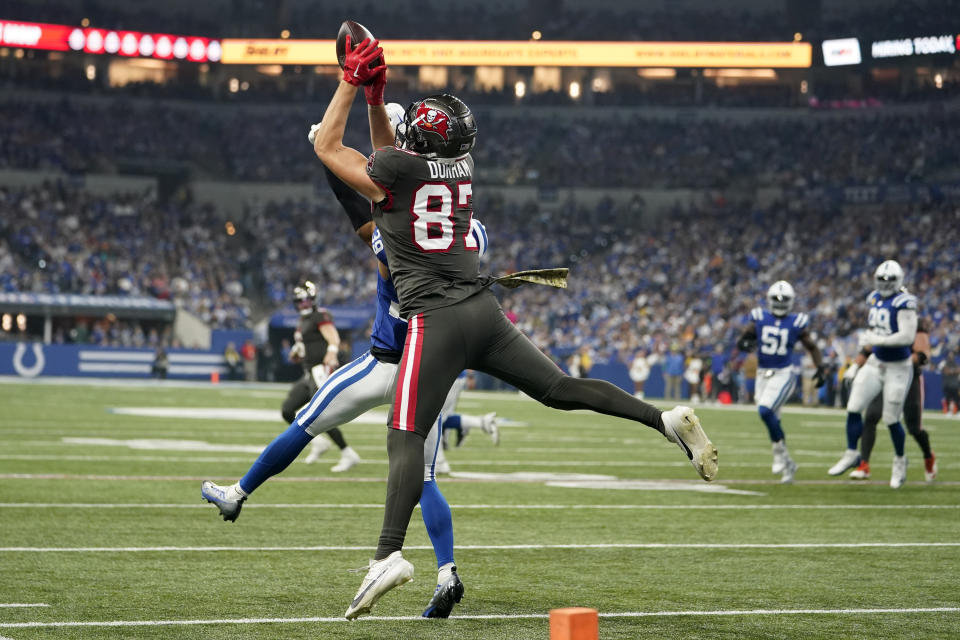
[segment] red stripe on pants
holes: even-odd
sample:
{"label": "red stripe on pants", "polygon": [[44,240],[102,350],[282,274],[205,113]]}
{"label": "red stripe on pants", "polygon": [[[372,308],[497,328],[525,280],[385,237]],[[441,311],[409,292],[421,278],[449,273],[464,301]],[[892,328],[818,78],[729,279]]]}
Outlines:
{"label": "red stripe on pants", "polygon": [[410,319],[407,333],[406,346],[400,368],[395,395],[393,411],[393,428],[411,431],[415,430],[415,421],[419,372],[423,339],[422,314],[419,314]]}

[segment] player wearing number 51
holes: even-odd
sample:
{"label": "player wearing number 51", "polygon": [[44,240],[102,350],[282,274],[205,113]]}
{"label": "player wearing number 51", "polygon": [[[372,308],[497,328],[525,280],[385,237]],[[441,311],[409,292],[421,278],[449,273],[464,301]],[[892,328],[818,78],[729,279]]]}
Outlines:
{"label": "player wearing number 51", "polygon": [[758,348],[758,365],[755,396],[759,414],[769,433],[773,451],[772,474],[780,473],[782,483],[789,483],[793,481],[797,466],[790,456],[785,443],[785,436],[781,426],[779,411],[782,406],[791,396],[796,386],[796,376],[791,358],[798,339],[809,352],[816,367],[814,377],[815,385],[820,388],[825,382],[826,368],[823,363],[821,353],[808,330],[810,318],[807,313],[791,313],[795,297],[794,289],[788,282],[781,280],[773,284],[767,292],[768,311],[758,307],[753,309],[750,315],[751,323],[739,339],[738,346],[746,351]]}
{"label": "player wearing number 51", "polygon": [[883,393],[882,419],[889,427],[895,450],[890,483],[891,488],[899,488],[905,482],[907,463],[904,451],[905,433],[901,420],[905,400],[913,378],[912,347],[916,337],[918,323],[916,298],[903,288],[904,273],[898,262],[888,260],[879,265],[875,273],[875,290],[867,297],[868,313],[868,329],[861,334],[861,345],[872,347],[872,353],[855,375],[847,405],[847,448],[840,460],[827,473],[838,476],[861,462],[857,446],[863,430],[863,413],[877,395]]}

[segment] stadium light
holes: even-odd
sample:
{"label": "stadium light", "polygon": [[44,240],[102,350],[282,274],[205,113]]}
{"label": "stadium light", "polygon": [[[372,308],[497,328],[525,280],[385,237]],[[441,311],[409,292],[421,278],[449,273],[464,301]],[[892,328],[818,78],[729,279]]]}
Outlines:
{"label": "stadium light", "polygon": [[514,88],[515,90],[515,96],[522,99],[526,93],[526,85],[524,81],[517,81]]}
{"label": "stadium light", "polygon": [[936,88],[938,89],[942,89],[943,87],[943,78],[942,74],[938,73],[934,76],[934,83]]}
{"label": "stadium light", "polygon": [[92,64],[88,64],[85,69],[85,73],[87,80],[91,81],[95,80],[96,76],[96,67]]}
{"label": "stadium light", "polygon": [[580,82],[574,81],[569,84],[568,92],[571,98],[577,100],[581,95],[581,87]]}
{"label": "stadium light", "polygon": [[230,93],[235,93],[239,91],[240,84],[238,78],[231,78],[228,85]]}
{"label": "stadium light", "polygon": [[283,29],[280,34],[281,39],[289,39],[291,34],[289,30],[287,29]]}
{"label": "stadium light", "polygon": [[538,30],[534,30],[531,35],[532,40],[540,40],[542,37],[542,32]]}

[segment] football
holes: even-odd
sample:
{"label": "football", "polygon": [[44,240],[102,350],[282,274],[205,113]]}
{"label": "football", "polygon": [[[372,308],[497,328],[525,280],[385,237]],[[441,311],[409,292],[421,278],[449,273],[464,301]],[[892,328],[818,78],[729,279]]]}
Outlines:
{"label": "football", "polygon": [[[342,70],[344,65],[346,53],[346,36],[350,35],[352,46],[353,48],[366,38],[372,40],[376,39],[371,32],[361,24],[352,20],[346,20],[341,25],[337,35],[336,44],[336,51],[338,63]],[[369,64],[373,68],[384,63],[383,55],[378,58]]]}

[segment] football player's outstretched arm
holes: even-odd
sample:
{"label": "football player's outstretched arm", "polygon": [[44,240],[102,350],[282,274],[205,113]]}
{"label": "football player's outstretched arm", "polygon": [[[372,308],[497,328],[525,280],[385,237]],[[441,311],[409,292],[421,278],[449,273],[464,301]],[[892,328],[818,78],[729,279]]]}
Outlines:
{"label": "football player's outstretched arm", "polygon": [[395,141],[395,133],[384,104],[382,102],[378,105],[368,105],[368,115],[372,148],[375,150],[379,148],[393,145]]}
{"label": "football player's outstretched arm", "polygon": [[371,180],[366,172],[366,156],[356,150],[343,145],[343,137],[350,108],[355,98],[358,87],[369,82],[381,82],[386,70],[384,64],[370,69],[369,64],[383,54],[376,41],[365,40],[352,49],[348,35],[346,44],[347,52],[344,64],[344,74],[317,130],[314,141],[314,148],[317,155],[324,164],[350,187],[373,202],[381,202],[387,194]]}

